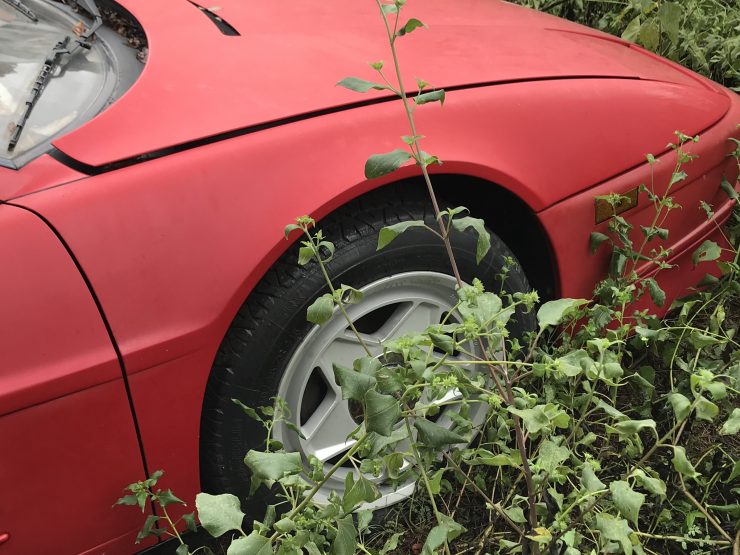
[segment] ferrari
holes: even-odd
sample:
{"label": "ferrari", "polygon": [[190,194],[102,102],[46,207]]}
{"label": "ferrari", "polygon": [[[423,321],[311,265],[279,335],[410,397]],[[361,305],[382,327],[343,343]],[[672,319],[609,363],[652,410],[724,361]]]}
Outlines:
{"label": "ferrari", "polygon": [[[455,287],[443,245],[430,234],[408,232],[380,252],[375,249],[380,228],[406,220],[433,218],[418,167],[410,164],[379,178],[367,179],[362,170],[369,155],[398,148],[407,124],[399,100],[385,89],[359,95],[335,84],[345,76],[373,77],[368,63],[390,58],[377,6],[372,0],[263,2],[180,0],[0,0],[0,554],[130,553],[143,516],[138,511],[110,508],[127,484],[164,469],[163,485],[191,504],[197,491],[246,495],[250,482],[243,455],[264,441],[264,434],[232,401],[266,406],[275,395],[285,400],[293,422],[273,431],[286,448],[329,464],[348,449],[347,434],[357,425],[351,407],[341,398],[331,370],[332,362],[349,363],[362,353],[340,316],[319,327],[306,322],[306,309],[326,288],[318,267],[297,265],[295,237],[286,242],[283,226],[308,213],[337,248],[328,268],[333,279],[364,291],[365,301],[352,307],[351,317],[370,345],[438,322],[454,301]],[[738,183],[731,138],[740,139],[740,100],[735,93],[624,40],[499,0],[429,0],[408,3],[406,10],[427,25],[398,43],[402,74],[413,95],[417,77],[446,92],[446,102],[421,107],[415,115],[425,146],[445,163],[429,167],[444,206],[467,206],[492,232],[491,252],[477,265],[474,239],[461,234],[456,244],[462,277],[491,284],[506,265],[508,291],[538,290],[541,298],[587,297],[608,269],[607,252],[589,253],[589,234],[607,228],[597,197],[616,193],[632,199],[619,208],[635,227],[652,221],[652,203],[633,193],[642,182],[665,189],[674,166],[674,131],[701,138],[690,149],[697,156],[671,194],[683,209],[672,211],[667,222],[671,269],[657,278],[670,301],[701,280],[707,270],[692,263],[691,254],[704,240],[723,241],[719,228],[733,208],[720,182]],[[380,483],[382,505],[409,497],[414,484],[397,489]],[[340,476],[319,494],[341,487]],[[709,220],[699,201],[714,207]]]}

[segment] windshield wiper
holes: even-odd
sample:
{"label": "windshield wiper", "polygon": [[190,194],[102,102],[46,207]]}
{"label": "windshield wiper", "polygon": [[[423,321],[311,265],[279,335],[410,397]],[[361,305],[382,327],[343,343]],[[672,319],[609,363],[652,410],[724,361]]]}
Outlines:
{"label": "windshield wiper", "polygon": [[[7,149],[9,151],[13,151],[37,101],[53,76],[56,69],[60,64],[64,55],[72,56],[82,50],[89,50],[92,45],[92,36],[102,24],[102,16],[94,0],[81,0],[85,8],[93,17],[93,25],[78,37],[74,38],[69,35],[55,45],[50,54],[45,60],[26,101],[23,113],[15,124]],[[71,41],[75,42],[70,46]]]}
{"label": "windshield wiper", "polygon": [[13,7],[20,12],[33,21],[38,23],[38,18],[33,11],[26,6],[21,0],[3,0],[8,4]]}

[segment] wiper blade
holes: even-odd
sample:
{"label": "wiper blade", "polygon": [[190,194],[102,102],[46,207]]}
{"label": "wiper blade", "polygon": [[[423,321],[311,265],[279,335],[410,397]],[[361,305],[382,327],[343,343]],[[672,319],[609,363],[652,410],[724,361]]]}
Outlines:
{"label": "wiper blade", "polygon": [[8,4],[13,7],[20,12],[33,21],[38,23],[38,18],[33,11],[26,6],[21,0],[3,0]]}
{"label": "wiper blade", "polygon": [[9,151],[13,151],[19,140],[22,132],[39,98],[51,79],[64,54],[71,56],[81,50],[91,48],[93,35],[102,24],[102,17],[94,0],[83,0],[86,8],[93,16],[94,21],[90,28],[74,40],[74,44],[70,47],[72,36],[68,36],[56,44],[49,56],[45,60],[25,104],[24,112],[16,122],[7,149]]}

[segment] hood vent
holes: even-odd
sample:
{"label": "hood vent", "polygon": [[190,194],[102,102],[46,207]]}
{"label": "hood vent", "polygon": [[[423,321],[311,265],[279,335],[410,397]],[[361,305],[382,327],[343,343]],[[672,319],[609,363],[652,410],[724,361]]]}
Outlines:
{"label": "hood vent", "polygon": [[219,8],[215,7],[207,8],[196,3],[191,0],[187,1],[200,10],[221,32],[223,34],[227,36],[240,36],[240,33],[229,23],[218,15],[216,12]]}

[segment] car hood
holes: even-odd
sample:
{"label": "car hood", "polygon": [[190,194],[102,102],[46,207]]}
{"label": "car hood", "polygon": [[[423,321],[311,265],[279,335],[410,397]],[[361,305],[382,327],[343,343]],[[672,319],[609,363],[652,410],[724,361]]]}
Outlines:
{"label": "car hood", "polygon": [[[256,2],[244,0],[219,0],[218,7],[202,4],[237,31],[238,35],[208,15],[207,10],[188,0],[120,0],[120,4],[138,19],[148,37],[149,55],[143,73],[127,93],[98,116],[53,143],[58,150],[82,164],[99,167],[222,134],[317,113],[388,95],[385,91],[360,95],[334,85],[346,75],[374,79],[374,72],[366,63],[391,58],[382,21],[372,0],[291,0],[287,2]],[[696,76],[618,39],[556,18],[498,0],[427,0],[410,5],[403,17],[417,17],[429,26],[397,41],[407,85],[421,77],[436,86],[446,88],[527,80],[582,77],[638,78],[678,83],[691,87],[711,87]]]}

